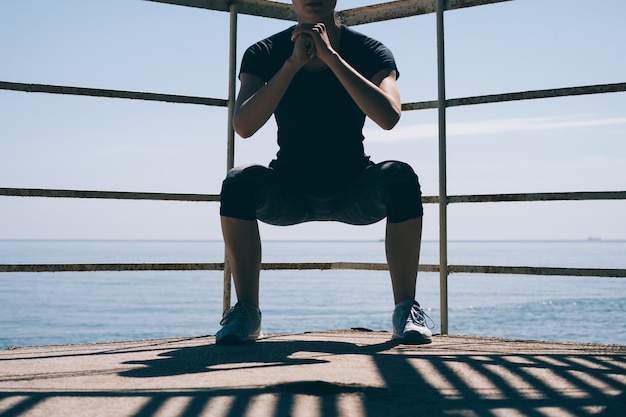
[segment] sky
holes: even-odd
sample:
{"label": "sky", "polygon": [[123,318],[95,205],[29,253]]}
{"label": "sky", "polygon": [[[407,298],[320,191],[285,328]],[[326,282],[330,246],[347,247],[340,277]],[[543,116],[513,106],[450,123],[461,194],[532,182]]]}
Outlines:
{"label": "sky", "polygon": [[[218,194],[226,169],[226,108],[8,91],[0,91],[0,187]],[[1,0],[0,5],[0,81],[45,84],[228,98],[228,13],[137,0]],[[448,108],[447,187],[449,195],[506,193],[626,190],[626,92]],[[626,4],[623,0],[519,0],[445,12],[447,98],[609,83],[625,82]],[[217,203],[24,198],[0,196],[0,239],[221,239]],[[449,204],[448,239],[626,239],[626,201],[598,201]],[[436,36],[435,15],[426,15],[354,27],[386,44],[394,52],[400,71],[399,86],[403,103],[437,99]],[[395,130],[383,131],[369,121],[364,128],[366,150],[373,160],[399,159],[410,163],[418,173],[424,196],[438,195],[437,114],[435,110],[405,112]],[[289,227],[260,226],[263,239],[383,239],[384,221],[370,226],[350,226],[334,223],[310,223]],[[235,164],[270,162],[277,151],[273,119],[251,139],[235,139]],[[237,54],[239,63],[246,46],[289,26],[291,22],[240,15]],[[438,206],[426,204],[423,239],[438,239]],[[338,0],[339,10],[378,2],[374,1]]]}

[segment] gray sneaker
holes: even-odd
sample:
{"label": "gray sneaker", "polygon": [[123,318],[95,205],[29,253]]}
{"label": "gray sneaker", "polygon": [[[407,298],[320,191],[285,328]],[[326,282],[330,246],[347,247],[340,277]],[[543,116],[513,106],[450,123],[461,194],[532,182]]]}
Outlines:
{"label": "gray sneaker", "polygon": [[427,344],[432,343],[432,333],[430,329],[435,326],[427,326],[426,318],[431,319],[426,314],[417,301],[413,300],[408,300],[396,305],[392,316],[393,332],[392,338],[402,343],[413,344]]}
{"label": "gray sneaker", "polygon": [[236,344],[252,342],[262,336],[261,327],[261,313],[259,309],[247,302],[238,302],[221,321],[222,328],[216,333],[216,344]]}

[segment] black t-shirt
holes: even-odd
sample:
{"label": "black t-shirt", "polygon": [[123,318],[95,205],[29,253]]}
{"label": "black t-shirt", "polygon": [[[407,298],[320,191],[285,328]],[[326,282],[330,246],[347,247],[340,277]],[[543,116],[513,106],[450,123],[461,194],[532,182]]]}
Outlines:
{"label": "black t-shirt", "polygon": [[[369,157],[364,154],[362,129],[365,121],[365,116],[329,68],[317,72],[301,69],[295,76],[276,109],[274,115],[277,123],[279,151],[271,166],[302,179],[318,182],[327,182],[342,176],[350,176],[367,165]],[[394,58],[390,50],[381,43],[343,25],[339,53],[343,59],[366,78],[370,79],[381,70],[388,68],[397,69]],[[291,39],[292,27],[250,46],[244,54],[240,72],[254,75],[267,82],[275,75],[293,52],[293,43]]]}

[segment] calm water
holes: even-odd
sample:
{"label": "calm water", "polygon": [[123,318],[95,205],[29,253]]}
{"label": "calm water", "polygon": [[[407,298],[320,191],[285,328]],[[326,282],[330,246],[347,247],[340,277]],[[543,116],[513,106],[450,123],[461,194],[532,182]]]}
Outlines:
{"label": "calm water", "polygon": [[[148,272],[45,273],[0,273],[0,349],[11,346],[76,343],[216,334],[221,313],[222,271]],[[449,333],[513,338],[626,344],[626,280],[617,278],[552,277],[456,274],[449,277]],[[287,333],[358,327],[390,331],[392,296],[387,272],[361,271],[262,271],[261,295],[264,332],[269,333]],[[223,262],[223,244],[218,241],[0,241],[0,263]],[[449,243],[449,264],[467,264],[604,268],[626,268],[626,241],[458,241]],[[377,241],[264,241],[264,262],[318,262],[331,261],[384,262],[384,243]],[[420,273],[417,298],[436,324],[434,331],[439,333],[439,275],[432,273]],[[425,241],[422,248],[421,263],[438,264],[438,242]]]}

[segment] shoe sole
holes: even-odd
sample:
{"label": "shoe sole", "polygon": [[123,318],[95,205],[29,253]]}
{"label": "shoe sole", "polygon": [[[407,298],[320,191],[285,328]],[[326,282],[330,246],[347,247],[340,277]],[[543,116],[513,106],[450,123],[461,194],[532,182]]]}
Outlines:
{"label": "shoe sole", "polygon": [[256,340],[262,337],[262,334],[251,336],[251,337],[247,339],[242,339],[234,335],[227,335],[217,338],[216,336],[216,344],[221,345],[230,345],[247,344],[256,342]]}
{"label": "shoe sole", "polygon": [[432,338],[424,335],[418,332],[408,332],[401,336],[394,336],[393,339],[401,343],[418,345],[423,344],[432,344]]}
{"label": "shoe sole", "polygon": [[243,340],[235,336],[227,336],[223,337],[218,340],[216,338],[216,344],[221,345],[231,345],[246,344],[253,343],[257,340],[255,339],[251,339]]}

